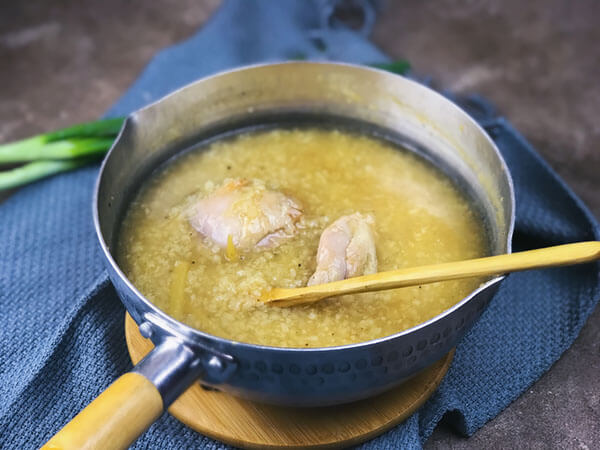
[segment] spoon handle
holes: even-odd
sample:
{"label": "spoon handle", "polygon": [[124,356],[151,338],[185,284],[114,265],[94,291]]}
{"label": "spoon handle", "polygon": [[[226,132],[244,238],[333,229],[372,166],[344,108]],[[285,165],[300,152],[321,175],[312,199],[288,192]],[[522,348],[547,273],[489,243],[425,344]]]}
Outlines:
{"label": "spoon handle", "polygon": [[588,241],[514,253],[454,262],[400,269],[337,281],[325,284],[290,289],[276,288],[262,295],[260,301],[277,306],[289,306],[317,301],[324,298],[341,295],[391,289],[462,278],[496,275],[524,270],[584,263],[600,259],[600,241]]}

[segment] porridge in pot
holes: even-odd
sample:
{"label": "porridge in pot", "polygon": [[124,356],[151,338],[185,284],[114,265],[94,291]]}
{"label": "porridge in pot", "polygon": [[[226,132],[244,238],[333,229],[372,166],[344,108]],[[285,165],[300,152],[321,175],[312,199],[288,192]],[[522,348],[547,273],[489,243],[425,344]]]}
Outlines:
{"label": "porridge in pot", "polygon": [[260,293],[272,287],[297,287],[386,270],[486,256],[489,252],[483,219],[451,180],[424,158],[381,139],[340,129],[306,127],[252,131],[215,141],[176,158],[142,187],[127,211],[119,236],[118,261],[127,276],[143,295],[169,315],[203,332],[242,342],[283,347],[322,347],[355,343],[394,334],[428,320],[452,306],[480,285],[481,279],[468,279],[327,299],[314,304],[283,308],[258,303]]}

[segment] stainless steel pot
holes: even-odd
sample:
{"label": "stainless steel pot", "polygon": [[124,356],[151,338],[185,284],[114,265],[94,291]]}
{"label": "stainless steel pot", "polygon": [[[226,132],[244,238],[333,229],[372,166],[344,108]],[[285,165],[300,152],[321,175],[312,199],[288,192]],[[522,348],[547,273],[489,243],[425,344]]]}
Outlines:
{"label": "stainless steel pot", "polygon": [[[110,277],[126,308],[138,325],[142,335],[151,339],[157,347],[132,370],[160,394],[162,411],[192,383],[198,381],[231,394],[258,401],[295,406],[319,406],[348,402],[372,396],[395,386],[442,357],[455,345],[481,314],[498,288],[502,276],[489,281],[451,308],[434,318],[411,329],[381,339],[338,347],[297,349],[260,346],[220,338],[186,326],[163,312],[145,298],[122,273],[114,257],[120,222],[133,194],[154,169],[193,144],[222,132],[282,117],[311,115],[340,118],[377,127],[402,139],[406,145],[425,155],[464,188],[486,220],[493,254],[509,253],[514,220],[514,196],[510,174],[493,142],[469,116],[441,95],[413,81],[379,70],[342,64],[295,62],[250,67],[219,74],[196,82],[131,115],[102,165],[94,197],[94,221]],[[80,414],[82,421],[102,396]],[[134,432],[139,434],[151,422],[150,418]]]}

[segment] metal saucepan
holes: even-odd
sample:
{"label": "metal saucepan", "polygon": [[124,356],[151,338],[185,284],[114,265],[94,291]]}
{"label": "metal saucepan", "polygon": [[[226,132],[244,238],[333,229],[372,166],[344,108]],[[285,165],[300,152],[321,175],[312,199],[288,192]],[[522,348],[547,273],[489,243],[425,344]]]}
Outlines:
{"label": "metal saucepan", "polygon": [[199,142],[232,130],[282,120],[297,120],[317,116],[325,120],[336,119],[374,127],[401,140],[407,147],[421,153],[453,178],[462,187],[485,218],[493,254],[510,253],[514,216],[514,196],[510,174],[494,143],[468,115],[441,95],[415,82],[384,71],[343,64],[294,62],[250,67],[222,73],[196,82],[129,116],[119,136],[102,165],[94,197],[94,221],[109,275],[124,305],[137,324],[142,335],[151,339],[156,348],[129,373],[122,376],[50,441],[49,445],[94,445],[127,446],[192,383],[197,381],[234,395],[258,401],[283,405],[304,406],[332,405],[366,398],[392,388],[436,361],[450,351],[478,318],[498,288],[502,276],[489,281],[442,314],[411,329],[383,338],[344,346],[323,348],[279,348],[241,343],[211,335],[182,324],[159,309],[144,297],[123,274],[114,256],[121,220],[131,198],[150,173],[176,154]]}

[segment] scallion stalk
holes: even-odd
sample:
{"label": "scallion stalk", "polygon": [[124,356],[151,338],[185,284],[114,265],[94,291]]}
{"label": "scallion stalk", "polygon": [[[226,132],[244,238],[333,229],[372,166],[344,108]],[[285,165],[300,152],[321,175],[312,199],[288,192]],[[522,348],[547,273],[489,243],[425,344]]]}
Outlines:
{"label": "scallion stalk", "polygon": [[114,137],[94,137],[90,138],[70,138],[42,144],[38,141],[33,141],[33,138],[22,141],[0,146],[0,164],[8,164],[38,160],[63,159],[70,159],[93,155],[102,155],[108,150],[114,141]]}
{"label": "scallion stalk", "polygon": [[39,159],[61,159],[79,157],[95,153],[105,152],[110,148],[122,125],[124,118],[110,118],[81,124],[14,142],[0,145],[0,164],[7,164],[19,162],[33,161]]}
{"label": "scallion stalk", "polygon": [[98,160],[106,153],[113,143],[125,119],[120,117],[79,124],[59,130],[39,135],[19,141],[0,145],[0,165],[27,162],[27,164],[8,170],[0,171],[0,190],[9,189],[26,184],[51,175],[71,170]]}
{"label": "scallion stalk", "polygon": [[13,188],[59,173],[75,169],[91,163],[98,160],[98,158],[82,158],[62,160],[42,160],[31,162],[16,168],[9,170],[0,172],[0,191]]}

